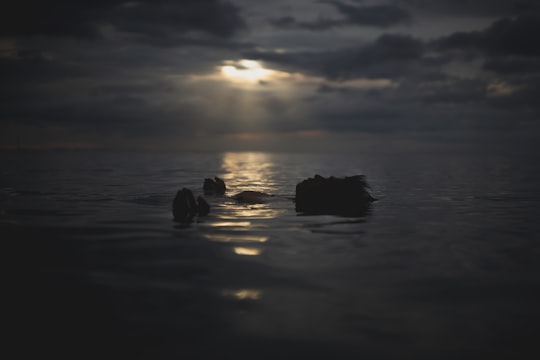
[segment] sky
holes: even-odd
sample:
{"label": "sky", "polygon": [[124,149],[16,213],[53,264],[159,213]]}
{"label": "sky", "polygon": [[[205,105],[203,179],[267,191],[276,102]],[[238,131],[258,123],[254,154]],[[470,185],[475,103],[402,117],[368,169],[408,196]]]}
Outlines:
{"label": "sky", "polygon": [[454,149],[489,151],[499,148],[528,151],[539,150],[540,134],[540,2],[533,0],[294,0],[183,0],[124,1],[112,0],[58,1],[18,1],[4,3],[0,18],[0,149],[122,149],[199,151],[255,150],[266,151],[388,151]]}

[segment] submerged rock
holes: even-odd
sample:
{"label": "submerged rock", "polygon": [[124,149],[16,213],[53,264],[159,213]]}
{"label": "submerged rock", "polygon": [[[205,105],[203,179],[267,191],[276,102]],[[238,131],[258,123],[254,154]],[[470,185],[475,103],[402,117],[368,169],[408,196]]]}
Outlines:
{"label": "submerged rock", "polygon": [[172,210],[173,212],[174,220],[180,222],[191,222],[196,215],[203,216],[207,215],[210,211],[210,206],[203,197],[199,196],[196,201],[192,191],[186,188],[182,188],[184,189],[178,191],[173,201],[173,206]]}
{"label": "submerged rock", "polygon": [[226,192],[226,187],[224,181],[220,178],[216,176],[215,175],[214,179],[210,178],[205,178],[204,180],[203,189],[205,194],[208,195],[222,195]]}
{"label": "submerged rock", "polygon": [[231,197],[235,199],[239,202],[250,204],[256,204],[265,203],[267,198],[273,196],[266,193],[255,191],[243,191]]}
{"label": "submerged rock", "polygon": [[368,191],[369,187],[364,175],[358,175],[341,178],[332,177],[326,178],[316,174],[314,178],[309,178],[296,185],[296,211],[307,214],[331,214],[347,216],[358,216],[365,215],[368,211],[371,203],[376,200]]}

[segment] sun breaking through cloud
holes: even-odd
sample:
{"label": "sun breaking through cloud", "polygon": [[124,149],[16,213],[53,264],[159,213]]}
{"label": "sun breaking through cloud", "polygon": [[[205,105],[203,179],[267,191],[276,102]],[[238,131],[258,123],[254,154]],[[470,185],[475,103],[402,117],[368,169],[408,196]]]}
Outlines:
{"label": "sun breaking through cloud", "polygon": [[224,65],[221,67],[221,71],[224,77],[231,81],[240,82],[258,82],[268,80],[272,77],[274,71],[263,67],[259,62],[254,60],[243,59],[238,61],[226,61]]}

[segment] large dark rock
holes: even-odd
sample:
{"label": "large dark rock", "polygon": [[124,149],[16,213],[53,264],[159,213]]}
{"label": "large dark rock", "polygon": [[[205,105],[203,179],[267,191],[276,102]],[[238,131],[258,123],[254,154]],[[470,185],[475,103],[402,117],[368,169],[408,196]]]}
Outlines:
{"label": "large dark rock", "polygon": [[326,178],[316,174],[314,178],[309,178],[296,185],[296,211],[307,214],[331,214],[347,216],[360,216],[365,215],[368,211],[371,203],[376,200],[368,191],[369,187],[364,175],[359,175],[341,178],[332,177]]}
{"label": "large dark rock", "polygon": [[203,216],[207,215],[210,211],[210,206],[203,197],[199,196],[196,201],[193,194],[191,190],[186,188],[182,188],[184,189],[178,191],[173,201],[173,212],[174,220],[180,222],[191,222],[196,215]]}
{"label": "large dark rock", "polygon": [[224,181],[218,177],[214,177],[214,179],[209,178],[205,178],[204,180],[203,189],[205,194],[208,195],[222,195],[226,192],[226,187]]}

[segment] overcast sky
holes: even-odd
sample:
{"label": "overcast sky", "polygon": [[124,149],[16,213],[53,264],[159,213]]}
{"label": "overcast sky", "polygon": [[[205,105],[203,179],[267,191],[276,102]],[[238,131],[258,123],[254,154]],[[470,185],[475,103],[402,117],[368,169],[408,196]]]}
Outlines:
{"label": "overcast sky", "polygon": [[374,151],[393,149],[425,149],[466,146],[481,147],[535,148],[540,141],[540,2],[535,0],[374,0],[273,0],[236,0],[132,1],[102,0],[72,1],[18,1],[3,6],[0,18],[0,148],[100,148],[178,150],[231,150]]}

